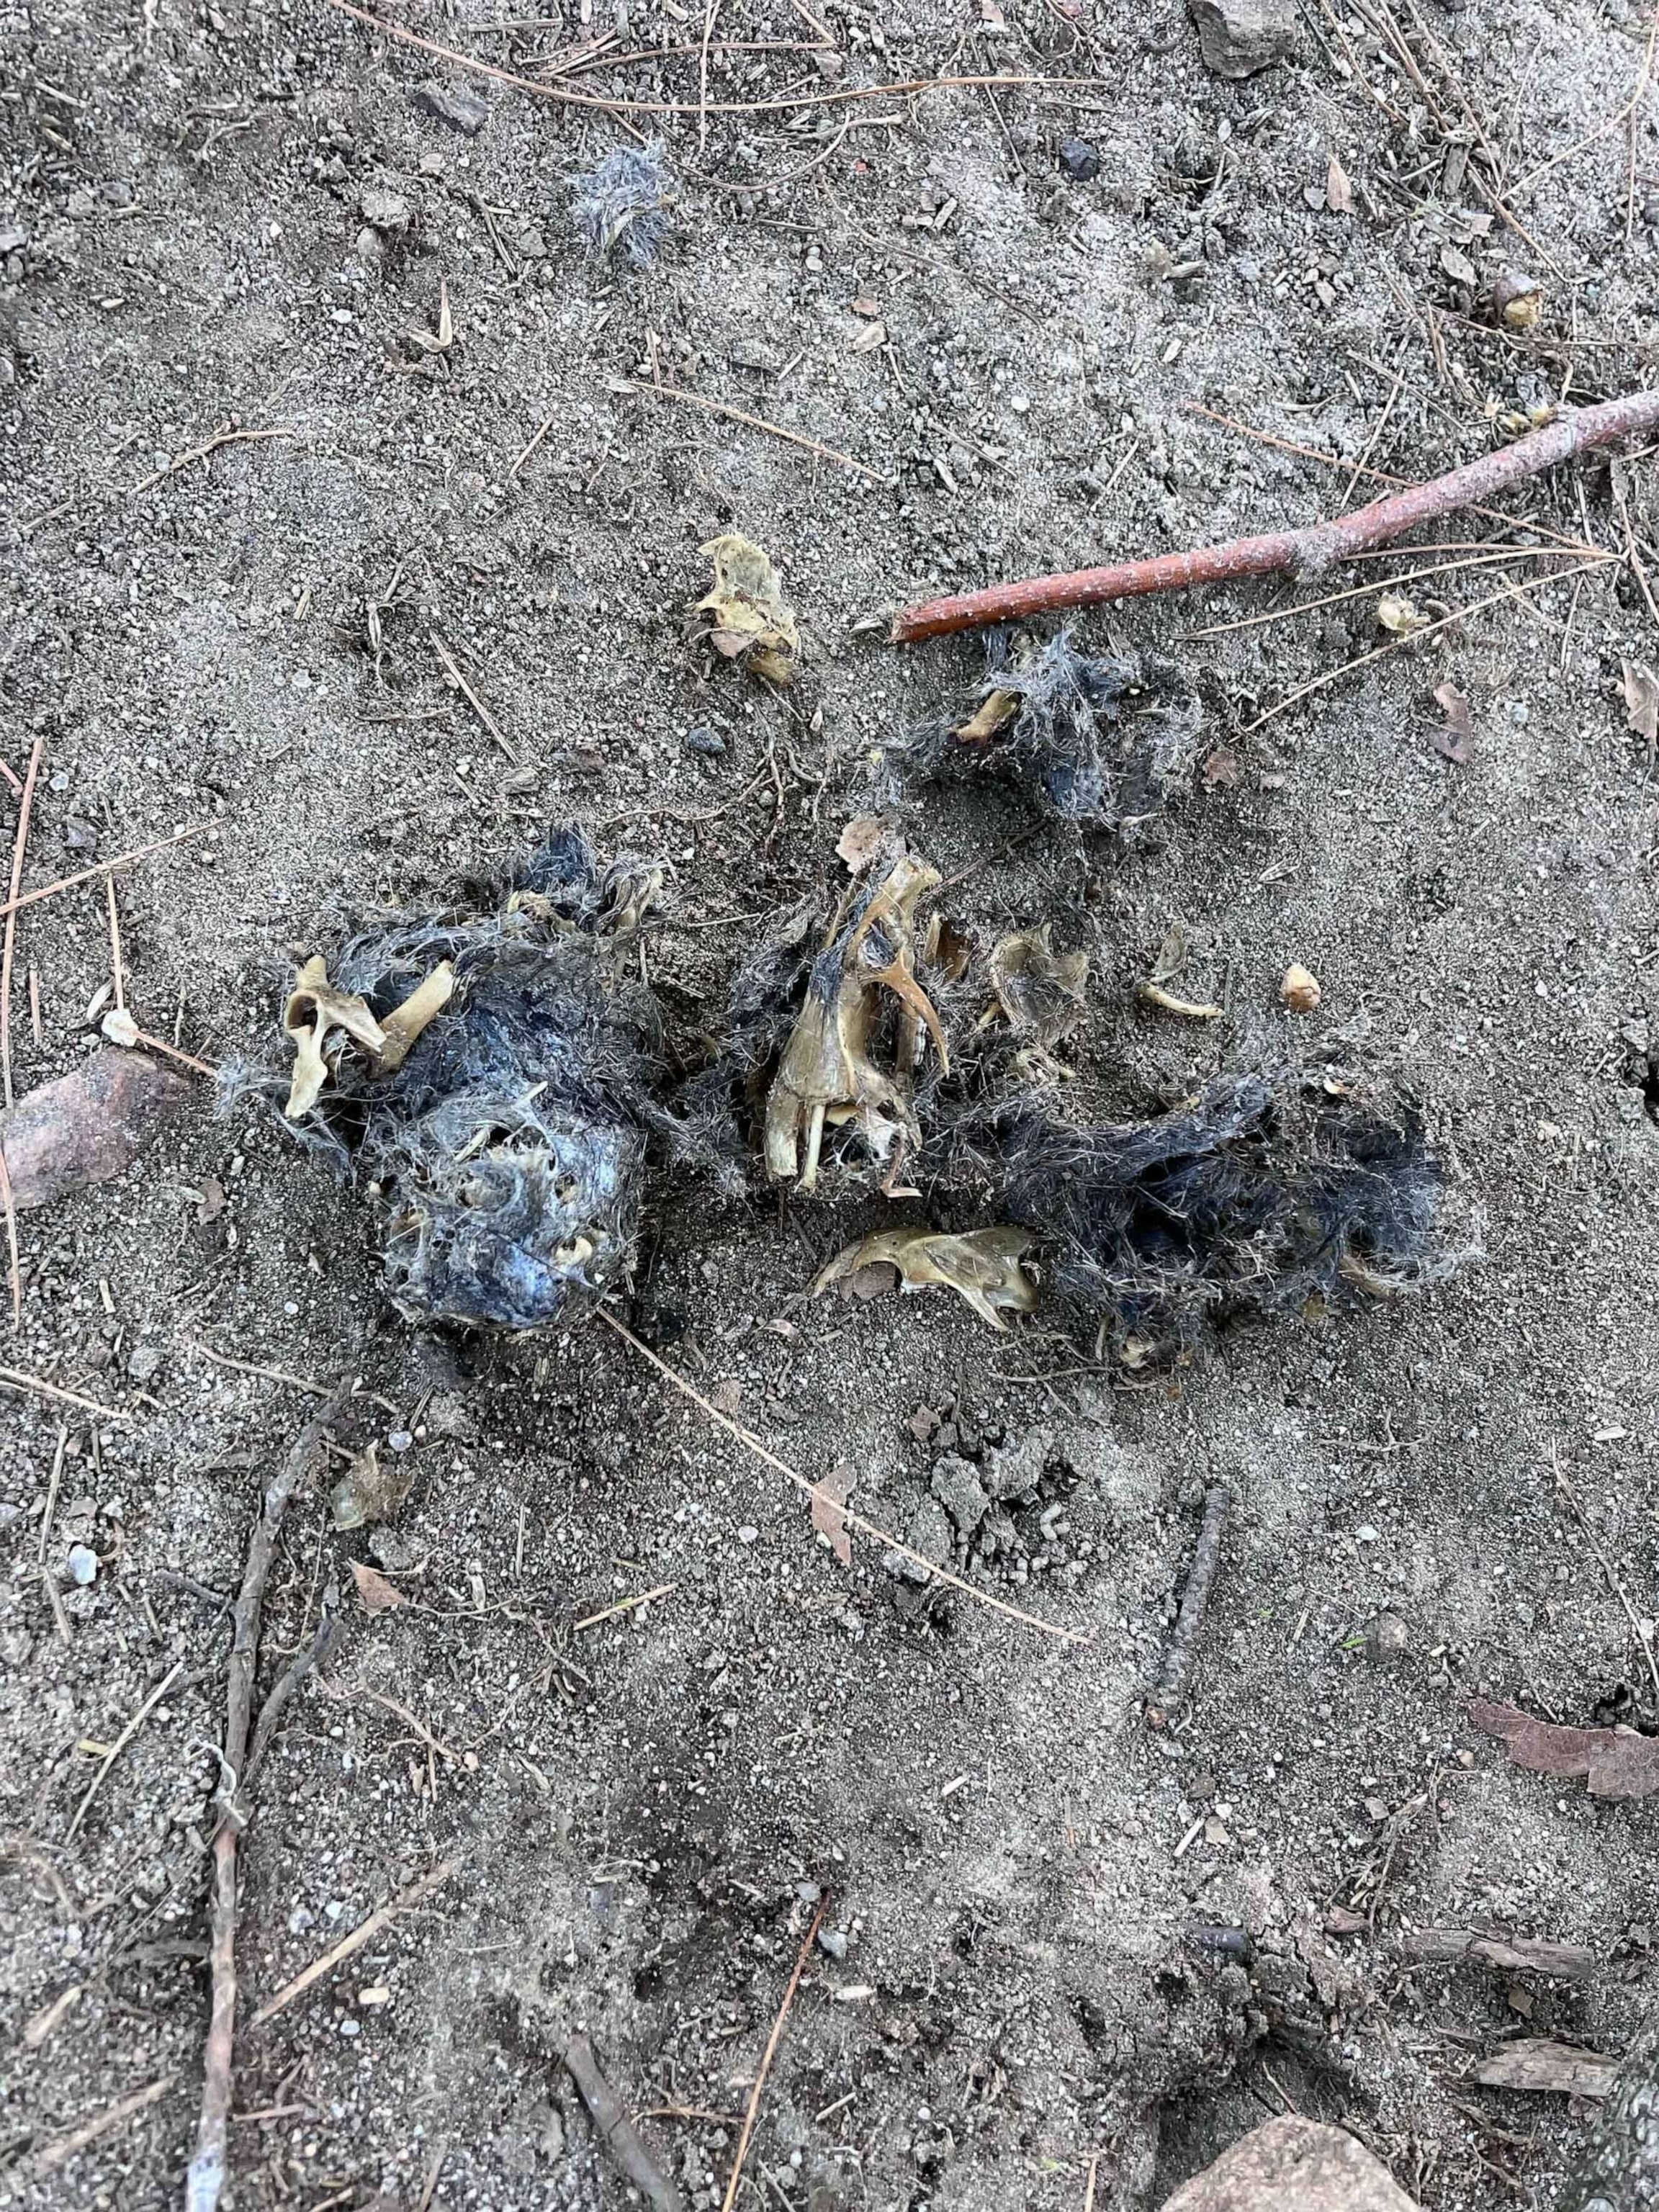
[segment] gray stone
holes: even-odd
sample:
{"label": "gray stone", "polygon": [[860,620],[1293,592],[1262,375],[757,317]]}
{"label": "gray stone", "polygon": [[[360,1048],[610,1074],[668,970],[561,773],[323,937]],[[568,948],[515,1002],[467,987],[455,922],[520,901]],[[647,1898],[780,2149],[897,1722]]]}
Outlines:
{"label": "gray stone", "polygon": [[405,196],[381,186],[368,185],[363,187],[360,198],[360,210],[365,222],[378,231],[388,234],[400,233],[407,228],[411,218],[411,204]]}
{"label": "gray stone", "polygon": [[1355,2138],[1340,2129],[1286,2116],[1263,2123],[1167,2199],[1162,2212],[1419,2212],[1415,2203],[1395,2182],[1385,2166]]}
{"label": "gray stone", "polygon": [[1099,154],[1091,143],[1077,137],[1069,137],[1061,140],[1058,150],[1059,165],[1063,173],[1070,179],[1079,182],[1091,181],[1100,174],[1101,162]]}
{"label": "gray stone", "polygon": [[956,1528],[966,1537],[976,1530],[988,1509],[989,1501],[973,1464],[957,1455],[947,1455],[934,1463],[931,1485],[933,1495],[945,1507]]}
{"label": "gray stone", "polygon": [[1216,74],[1228,79],[1241,79],[1293,57],[1298,41],[1294,0],[1189,0],[1191,12],[1197,25],[1203,61]]}
{"label": "gray stone", "polygon": [[70,1547],[67,1557],[68,1571],[74,1583],[80,1587],[88,1587],[96,1580],[99,1565],[97,1556],[89,1547],[79,1544]]}
{"label": "gray stone", "polygon": [[417,106],[464,136],[477,137],[489,118],[489,102],[476,94],[452,88],[438,82],[431,80],[419,87],[413,96]]}

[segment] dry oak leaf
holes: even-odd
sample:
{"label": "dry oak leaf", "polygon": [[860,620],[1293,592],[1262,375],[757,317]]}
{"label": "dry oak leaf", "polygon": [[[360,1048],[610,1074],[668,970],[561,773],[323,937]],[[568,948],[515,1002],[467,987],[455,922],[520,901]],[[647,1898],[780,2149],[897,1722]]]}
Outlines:
{"label": "dry oak leaf", "polygon": [[1545,1722],[1507,1704],[1477,1698],[1470,1701],[1468,1716],[1477,1728],[1502,1741],[1510,1762],[1536,1772],[1567,1778],[1584,1778],[1590,1795],[1614,1799],[1641,1799],[1659,1791],[1659,1739],[1622,1728],[1578,1728]]}
{"label": "dry oak leaf", "polygon": [[366,1612],[373,1615],[398,1608],[408,1601],[402,1592],[375,1568],[361,1562],[353,1562],[351,1569],[360,1599]]}
{"label": "dry oak leaf", "polygon": [[843,1511],[854,1487],[856,1479],[850,1463],[842,1459],[811,1489],[811,1516],[813,1530],[825,1538],[840,1565],[850,1567],[853,1553]]}

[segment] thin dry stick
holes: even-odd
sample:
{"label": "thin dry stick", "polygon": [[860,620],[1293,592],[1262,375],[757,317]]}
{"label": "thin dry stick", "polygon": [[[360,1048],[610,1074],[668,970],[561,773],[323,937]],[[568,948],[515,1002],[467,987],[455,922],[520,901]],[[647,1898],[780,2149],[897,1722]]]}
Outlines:
{"label": "thin dry stick", "polygon": [[286,1510],[296,1491],[325,1460],[328,1429],[344,1401],[347,1385],[338,1385],[324,1408],[302,1429],[276,1477],[266,1486],[249,1539],[242,1585],[234,1608],[234,1634],[228,1669],[227,1720],[222,1761],[221,1818],[213,1839],[214,1887],[210,1914],[211,2007],[204,2057],[203,2092],[196,2146],[186,2173],[185,2212],[216,2212],[225,2179],[228,2132],[233,2095],[233,2061],[236,1999],[237,1860],[239,1840],[249,1817],[246,1771],[264,1591]]}
{"label": "thin dry stick", "polygon": [[130,865],[204,832],[210,825],[204,823],[186,826],[167,837],[97,863],[27,893],[12,895],[0,908],[0,914],[9,917],[19,910],[120,867]]}
{"label": "thin dry stick", "polygon": [[0,1203],[3,1207],[14,1332],[21,1326],[21,1278],[15,1196],[3,1145],[0,1143]]}
{"label": "thin dry stick", "polygon": [[[842,1521],[927,1571],[928,1574],[1003,1615],[1062,1640],[1083,1645],[1094,1640],[1090,1633],[1066,1627],[1025,1612],[964,1580],[904,1544],[846,1504],[836,1507]],[[597,1316],[680,1392],[763,1461],[811,1498],[819,1495],[816,1486],[769,1449],[754,1433],[720,1410],[608,1311],[600,1307]]]}
{"label": "thin dry stick", "polygon": [[683,2200],[678,2189],[656,2163],[622,2101],[598,2065],[587,2037],[579,2034],[570,2039],[560,2054],[605,2144],[631,2185],[641,2192],[657,2212],[682,2212]]}
{"label": "thin dry stick", "polygon": [[1307,697],[1358,670],[1409,645],[1419,643],[1520,592],[1535,591],[1550,583],[1582,576],[1595,568],[1619,564],[1615,556],[1603,554],[1592,561],[1549,577],[1536,578],[1521,586],[1511,586],[1352,659],[1296,689],[1260,717],[1241,727],[1237,734],[1242,737],[1261,728]]}
{"label": "thin dry stick", "polygon": [[299,1376],[275,1368],[240,1360],[216,1351],[199,1340],[191,1340],[186,1348],[199,1352],[214,1363],[229,1370],[275,1382],[313,1395],[327,1397],[331,1388],[313,1379]]}
{"label": "thin dry stick", "polygon": [[1222,1534],[1232,1499],[1229,1486],[1218,1483],[1207,1490],[1201,1524],[1176,1622],[1145,1717],[1148,1727],[1162,1730],[1185,1694],[1219,1558]]}
{"label": "thin dry stick", "polygon": [[821,459],[851,470],[884,489],[892,489],[894,481],[860,461],[809,436],[774,423],[727,403],[678,387],[659,383],[635,385],[632,388],[638,394],[684,403],[760,430],[806,451]]}
{"label": "thin dry stick", "polygon": [[585,1632],[624,1613],[644,1607],[671,1593],[678,1588],[677,1583],[656,1586],[641,1593],[623,1598],[597,1612],[574,1622],[572,1626],[572,1633]]}
{"label": "thin dry stick", "polygon": [[42,1519],[37,1552],[37,1560],[44,1564],[50,1539],[67,1450],[70,1431],[67,1423],[60,1423],[51,1474],[46,1506]]}
{"label": "thin dry stick", "polygon": [[1613,1591],[1619,1599],[1644,1654],[1656,1695],[1656,1710],[1659,1711],[1659,1659],[1656,1656],[1653,1624],[1642,1621],[1593,1528],[1571,1482],[1560,1469],[1559,1447],[1552,1443],[1552,1462],[1555,1482],[1567,1500]]}
{"label": "thin dry stick", "polygon": [[15,933],[15,915],[24,865],[33,790],[44,743],[43,736],[37,736],[31,750],[19,806],[10,877],[10,901],[7,908],[3,946],[0,950],[0,1074],[5,1105],[9,1106],[14,1099],[10,1037],[11,987]]}
{"label": "thin dry stick", "polygon": [[[579,92],[562,82],[542,82],[517,75],[441,45],[344,0],[328,0],[328,4],[387,38],[448,61],[463,69],[541,98],[617,114],[630,112],[696,116],[701,112],[697,102],[645,100],[629,95],[608,97]],[[1091,81],[1004,74],[970,76],[943,76],[905,80],[867,87],[833,88],[811,94],[771,96],[754,101],[708,102],[708,114],[746,114],[787,111],[874,99],[908,97],[938,89],[1027,88],[1037,84],[1062,87]]]}
{"label": "thin dry stick", "polygon": [[830,1902],[827,1897],[820,1902],[802,1944],[781,2007],[770,2033],[750,2098],[722,2204],[722,2212],[732,2212],[764,2086],[784,2029],[785,2024]]}
{"label": "thin dry stick", "polygon": [[430,641],[448,680],[462,692],[483,726],[508,759],[515,766],[520,764],[520,756],[496,723],[489,711],[460,669],[447,644],[434,631],[430,635]]}
{"label": "thin dry stick", "polygon": [[135,1045],[148,1048],[203,1075],[212,1077],[217,1074],[217,1069],[178,1047],[136,1026],[131,1032]]}
{"label": "thin dry stick", "polygon": [[1413,527],[1468,507],[1588,451],[1659,428],[1659,388],[1583,410],[1420,486],[1388,495],[1334,520],[1196,550],[998,586],[903,608],[892,622],[892,641],[905,642],[1121,599],[1208,586],[1245,577],[1290,574],[1303,580],[1323,575],[1333,564],[1357,552],[1396,538]]}
{"label": "thin dry stick", "polygon": [[280,2014],[319,1980],[379,1936],[382,1930],[400,1915],[416,1909],[455,1874],[459,1862],[454,1860],[441,1862],[371,1914],[362,1923],[287,1984],[252,2014],[248,2027],[259,2027]]}
{"label": "thin dry stick", "polygon": [[1561,557],[1558,548],[1507,548],[1441,563],[1429,568],[1401,573],[1311,599],[1297,601],[1279,608],[1182,633],[1182,642],[1233,633],[1278,622],[1307,612],[1456,572],[1526,559],[1557,559]]}
{"label": "thin dry stick", "polygon": [[173,2087],[179,2077],[171,2071],[147,2086],[106,2107],[102,2112],[48,2144],[36,2157],[30,2172],[39,2180],[58,2171],[93,2144],[155,2103]]}
{"label": "thin dry stick", "polygon": [[720,0],[708,0],[699,61],[698,148],[701,153],[707,145],[708,122],[708,81],[710,46],[719,10]]}
{"label": "thin dry stick", "polygon": [[295,434],[287,428],[244,429],[228,428],[218,433],[200,446],[184,453],[130,489],[126,495],[129,500],[137,498],[160,483],[207,458],[223,447],[235,443],[291,438]]}
{"label": "thin dry stick", "polygon": [[122,1750],[136,1735],[144,1722],[183,1669],[185,1662],[180,1658],[139,1707],[104,1755],[69,1825],[64,1841],[73,1841],[101,1784]]}
{"label": "thin dry stick", "polygon": [[134,1425],[132,1415],[109,1407],[79,1393],[56,1385],[9,1366],[0,1366],[0,1386],[36,1395],[58,1403],[70,1405],[95,1414],[101,1419],[118,1425]]}
{"label": "thin dry stick", "polygon": [[544,420],[514,461],[507,473],[509,480],[516,477],[543,441],[550,429],[556,416],[550,414]]}
{"label": "thin dry stick", "polygon": [[114,1004],[117,1012],[125,1012],[124,959],[114,878],[112,873],[105,877],[112,957],[112,969]]}

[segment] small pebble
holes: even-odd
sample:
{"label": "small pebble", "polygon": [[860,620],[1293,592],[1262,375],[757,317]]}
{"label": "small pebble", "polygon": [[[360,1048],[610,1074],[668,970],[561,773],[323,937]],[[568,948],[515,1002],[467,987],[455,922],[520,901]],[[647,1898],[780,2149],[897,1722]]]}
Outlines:
{"label": "small pebble", "polygon": [[837,1960],[843,1960],[848,1953],[848,1938],[843,1931],[826,1928],[820,1930],[817,1938],[818,1945],[828,1955]]}
{"label": "small pebble", "polygon": [[410,1431],[400,1428],[392,1431],[388,1435],[387,1443],[389,1449],[395,1453],[404,1453],[411,1448],[414,1440]]}
{"label": "small pebble", "polygon": [[75,1583],[82,1587],[90,1586],[96,1579],[99,1564],[96,1554],[86,1546],[76,1544],[70,1547],[67,1557],[68,1571]]}
{"label": "small pebble", "polygon": [[738,1528],[737,1532],[738,1540],[744,1545],[751,1545],[757,1541],[760,1532],[756,1526],[745,1524]]}
{"label": "small pebble", "polygon": [[1064,174],[1073,181],[1083,182],[1091,181],[1098,176],[1101,166],[1100,156],[1096,148],[1087,141],[1069,136],[1060,142],[1058,151],[1059,164]]}

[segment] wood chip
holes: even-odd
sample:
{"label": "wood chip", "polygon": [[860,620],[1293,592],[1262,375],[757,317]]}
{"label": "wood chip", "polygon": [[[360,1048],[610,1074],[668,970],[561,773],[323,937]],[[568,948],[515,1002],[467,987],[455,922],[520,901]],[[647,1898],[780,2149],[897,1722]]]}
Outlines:
{"label": "wood chip", "polygon": [[1607,2095],[1618,2069],[1618,2060],[1590,2051],[1542,2039],[1525,2039],[1501,2045],[1475,2069],[1473,2078],[1482,2085],[1526,2092],[1551,2093],[1598,2099]]}
{"label": "wood chip", "polygon": [[811,1516],[813,1530],[825,1538],[840,1565],[851,1566],[852,1549],[843,1510],[855,1486],[856,1477],[850,1463],[842,1459],[813,1486],[811,1499]]}
{"label": "wood chip", "polygon": [[1512,1705],[1475,1698],[1467,1708],[1473,1725],[1501,1741],[1511,1762],[1536,1772],[1567,1778],[1585,1778],[1590,1795],[1613,1799],[1641,1799],[1659,1791],[1659,1740],[1626,1729],[1580,1728],[1558,1725],[1528,1715]]}

